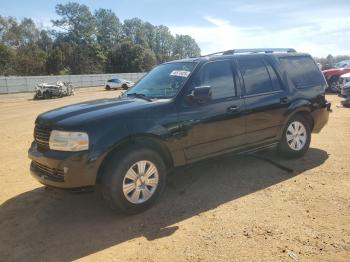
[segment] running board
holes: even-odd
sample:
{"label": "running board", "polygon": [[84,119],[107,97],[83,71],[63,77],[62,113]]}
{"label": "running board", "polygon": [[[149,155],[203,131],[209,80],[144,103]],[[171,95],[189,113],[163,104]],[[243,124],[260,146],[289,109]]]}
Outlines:
{"label": "running board", "polygon": [[271,148],[277,145],[279,143],[277,142],[270,144],[255,148],[242,151],[238,153],[239,155],[242,154],[254,153],[257,152],[262,151],[262,150]]}

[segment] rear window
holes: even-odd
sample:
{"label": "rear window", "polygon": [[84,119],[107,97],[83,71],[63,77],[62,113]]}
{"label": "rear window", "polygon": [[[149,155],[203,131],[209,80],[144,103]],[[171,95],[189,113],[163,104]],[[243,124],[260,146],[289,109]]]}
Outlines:
{"label": "rear window", "polygon": [[280,62],[283,68],[287,73],[294,84],[298,88],[305,88],[322,85],[326,84],[323,76],[316,64],[311,57],[306,57],[298,56],[296,57],[286,57],[280,58]]}

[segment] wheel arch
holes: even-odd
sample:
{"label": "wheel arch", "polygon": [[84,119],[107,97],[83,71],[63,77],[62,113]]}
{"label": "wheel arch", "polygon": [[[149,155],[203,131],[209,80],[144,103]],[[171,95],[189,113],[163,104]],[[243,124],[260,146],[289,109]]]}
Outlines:
{"label": "wheel arch", "polygon": [[314,120],[311,114],[311,104],[307,101],[304,105],[299,107],[289,108],[286,115],[287,116],[284,120],[281,130],[280,130],[278,138],[280,139],[282,136],[284,129],[285,131],[286,126],[291,118],[295,117],[296,115],[300,115],[306,119],[310,125],[310,131],[312,131],[314,126]]}
{"label": "wheel arch", "polygon": [[135,149],[139,147],[146,148],[156,151],[163,159],[168,170],[174,168],[174,163],[172,155],[169,150],[164,141],[160,138],[154,135],[150,134],[141,134],[130,137],[126,138],[120,141],[111,149],[105,154],[103,159],[98,169],[96,178],[96,182],[100,182],[102,176],[104,172],[104,169],[109,161],[119,153],[126,149],[131,147],[135,148]]}

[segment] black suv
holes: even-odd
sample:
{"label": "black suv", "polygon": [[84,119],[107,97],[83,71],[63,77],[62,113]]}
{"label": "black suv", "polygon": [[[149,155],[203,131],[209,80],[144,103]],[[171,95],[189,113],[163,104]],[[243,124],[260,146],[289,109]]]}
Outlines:
{"label": "black suv", "polygon": [[156,67],[144,77],[133,87],[118,98],[85,102],[56,109],[39,115],[35,123],[34,140],[29,151],[29,156],[32,160],[30,169],[33,176],[44,185],[60,188],[75,189],[100,185],[105,199],[115,208],[125,212],[138,212],[150,206],[161,194],[165,186],[167,173],[173,168],[228,152],[248,152],[274,146],[284,155],[290,157],[301,157],[309,148],[312,132],[319,132],[328,121],[330,105],[325,98],[326,81],[316,64],[310,55],[298,53],[293,49],[283,49],[251,49],[231,50],[200,57],[168,62]]}

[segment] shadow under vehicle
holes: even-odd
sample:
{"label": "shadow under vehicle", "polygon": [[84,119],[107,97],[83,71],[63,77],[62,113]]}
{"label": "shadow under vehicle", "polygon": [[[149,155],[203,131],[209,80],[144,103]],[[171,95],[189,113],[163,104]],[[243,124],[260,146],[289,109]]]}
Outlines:
{"label": "shadow under vehicle", "polygon": [[[181,229],[181,225],[175,225],[225,204],[231,205],[240,198],[278,184],[295,177],[304,172],[320,166],[329,158],[327,152],[320,149],[312,148],[300,159],[288,159],[282,158],[271,149],[258,153],[289,168],[294,167],[293,172],[286,172],[262,160],[244,155],[236,156],[228,154],[205,161],[198,162],[176,170],[174,175],[169,176],[166,191],[162,200],[152,207],[139,215],[130,216],[116,213],[107,208],[98,194],[70,194],[57,190],[48,190],[42,187],[23,193],[8,200],[0,206],[0,256],[3,261],[73,261],[143,236],[149,241],[169,236]],[[231,212],[233,217],[239,215],[240,210],[228,208],[226,212]]]}

